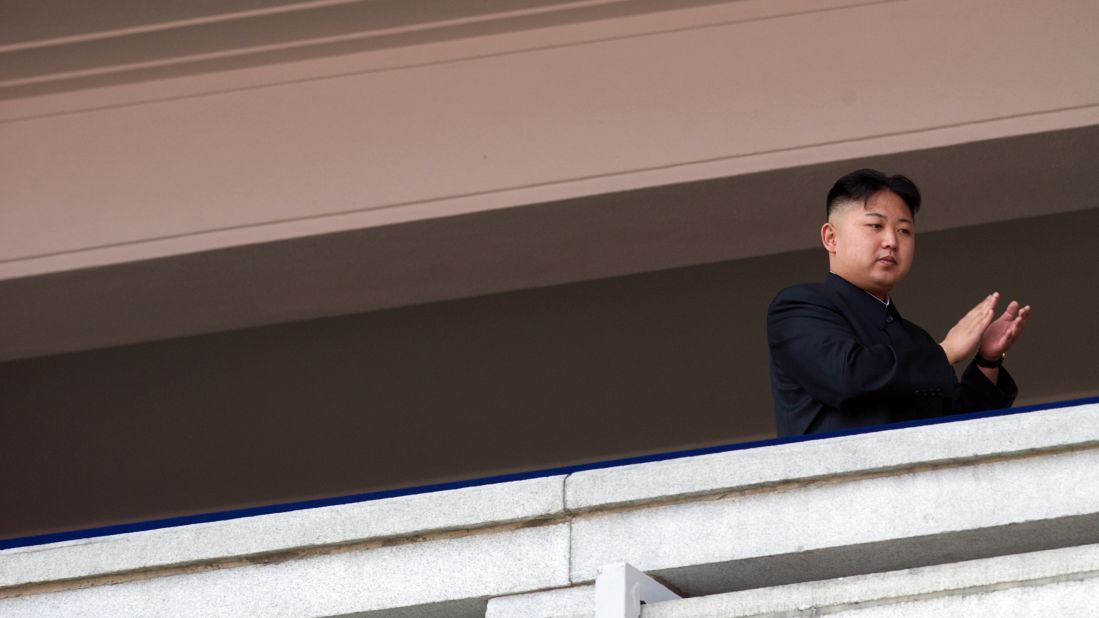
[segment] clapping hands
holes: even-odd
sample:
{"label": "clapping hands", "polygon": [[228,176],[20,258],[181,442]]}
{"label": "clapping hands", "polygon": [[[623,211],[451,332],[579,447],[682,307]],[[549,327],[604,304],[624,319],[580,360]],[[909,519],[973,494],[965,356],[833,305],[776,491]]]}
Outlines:
{"label": "clapping hands", "polygon": [[995,310],[1000,294],[995,292],[988,296],[967,313],[948,333],[946,337],[940,344],[951,364],[955,364],[967,358],[976,350],[983,359],[994,361],[1000,359],[1014,343],[1024,328],[1031,312],[1030,305],[1022,307],[1015,301],[1010,302],[1002,315],[994,320]]}

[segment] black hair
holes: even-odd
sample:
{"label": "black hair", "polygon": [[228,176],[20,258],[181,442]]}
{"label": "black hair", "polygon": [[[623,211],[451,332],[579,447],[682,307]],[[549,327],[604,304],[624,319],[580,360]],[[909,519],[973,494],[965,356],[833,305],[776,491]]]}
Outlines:
{"label": "black hair", "polygon": [[830,215],[838,204],[849,201],[855,201],[865,204],[868,199],[878,192],[885,190],[893,192],[906,203],[914,219],[921,203],[921,195],[915,183],[903,175],[887,176],[878,170],[870,169],[860,169],[845,175],[835,182],[828,194],[826,205],[826,217]]}

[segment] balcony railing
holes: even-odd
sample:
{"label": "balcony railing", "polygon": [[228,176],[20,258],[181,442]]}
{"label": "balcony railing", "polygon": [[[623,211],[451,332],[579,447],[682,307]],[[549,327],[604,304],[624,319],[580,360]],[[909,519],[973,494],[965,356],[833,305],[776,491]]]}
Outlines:
{"label": "balcony railing", "polygon": [[[965,581],[986,581],[972,573],[1029,554],[1044,576],[1000,575],[996,583],[970,585],[1001,591],[1014,582],[1090,581],[1097,586],[1099,529],[1099,401],[1080,401],[808,439],[771,441],[473,481],[460,486],[422,488],[399,495],[344,497],[341,503],[288,505],[250,512],[238,511],[200,519],[154,522],[130,530],[100,529],[51,538],[16,539],[0,552],[0,615],[334,615],[376,611],[391,615],[522,615],[559,615],[594,611],[592,585],[601,566],[626,561],[688,599],[662,605],[698,608],[703,596],[709,603],[786,586],[785,598],[804,599],[813,582],[860,577],[883,598],[907,598],[890,572],[918,568],[928,583],[948,572]],[[844,598],[859,602],[855,587]]]}

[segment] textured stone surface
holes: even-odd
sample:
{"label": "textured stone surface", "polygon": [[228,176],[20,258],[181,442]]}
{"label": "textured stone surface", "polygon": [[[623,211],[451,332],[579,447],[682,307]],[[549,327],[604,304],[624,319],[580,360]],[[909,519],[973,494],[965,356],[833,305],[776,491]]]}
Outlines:
{"label": "textured stone surface", "polygon": [[987,616],[1027,618],[1037,616],[1055,616],[1059,618],[1095,618],[1099,580],[1059,582],[1033,587],[1020,587],[1003,590],[994,590],[942,598],[921,599],[884,606],[850,609],[831,614],[835,616],[857,618],[924,618],[929,616],[942,617],[969,618],[976,616]]}
{"label": "textured stone surface", "polygon": [[0,599],[0,615],[10,618],[36,616],[296,616],[324,616],[404,608],[403,615],[430,615],[437,604],[442,610],[463,607],[481,614],[484,604],[469,604],[468,600],[567,585],[568,525],[553,525],[330,554],[266,564],[255,564],[61,592]]}
{"label": "textured stone surface", "polygon": [[495,598],[488,602],[485,618],[547,618],[571,614],[594,613],[595,597],[595,590],[592,584],[574,587]]}
{"label": "textured stone surface", "polygon": [[[618,512],[594,513],[578,517],[573,523],[572,578],[574,582],[592,581],[600,565],[623,560],[644,571],[660,574],[690,594],[711,589],[715,572],[726,570],[752,572],[756,560],[773,584],[830,576],[914,566],[910,552],[929,551],[928,561],[950,556],[955,560],[1034,549],[1031,543],[1056,542],[1063,526],[1075,526],[1078,518],[1099,515],[1099,483],[1087,482],[1099,467],[1099,448],[1078,451],[901,473],[839,482],[809,484],[795,488]],[[999,534],[1008,525],[1028,525],[1036,522],[1048,523],[1048,527],[1027,529],[1028,534]],[[1099,542],[1099,530],[1092,519],[1082,534],[1090,534],[1089,542]],[[748,586],[732,577],[715,584],[730,590]],[[967,556],[966,535],[973,535],[981,554]],[[794,557],[785,563],[771,560],[781,554]],[[998,531],[993,535],[978,537],[981,530]],[[694,566],[695,572],[675,570]]]}
{"label": "textured stone surface", "polygon": [[571,475],[566,481],[566,506],[573,511],[694,495],[747,489],[781,482],[802,481],[846,474],[874,472],[896,468],[958,461],[995,455],[1007,455],[1084,444],[1099,444],[1099,403],[1069,408],[841,437],[581,472]]}
{"label": "textured stone surface", "polygon": [[375,539],[417,535],[435,531],[463,529],[544,518],[562,513],[562,476],[528,480],[266,515],[0,551],[0,587],[157,567]]}
{"label": "textured stone surface", "polygon": [[1099,586],[1099,545],[1091,545],[830,580],[722,594],[657,604],[643,608],[643,618],[727,618],[786,615],[795,612],[815,613],[824,610],[830,615],[866,617],[875,616],[1094,616]]}

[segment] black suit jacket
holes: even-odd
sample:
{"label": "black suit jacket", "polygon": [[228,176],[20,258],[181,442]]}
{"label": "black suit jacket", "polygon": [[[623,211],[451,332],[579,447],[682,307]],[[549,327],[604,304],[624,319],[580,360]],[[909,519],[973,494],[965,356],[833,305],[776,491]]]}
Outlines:
{"label": "black suit jacket", "polygon": [[953,413],[1010,407],[1018,390],[1007,370],[1000,368],[998,384],[991,383],[972,362],[959,381],[941,348],[926,331],[902,318],[893,303],[888,306],[837,275],[830,273],[823,284],[802,284],[782,290],[771,303],[768,313],[768,337],[771,355],[771,383],[779,436],[785,436],[846,429],[906,420],[931,418]]}

